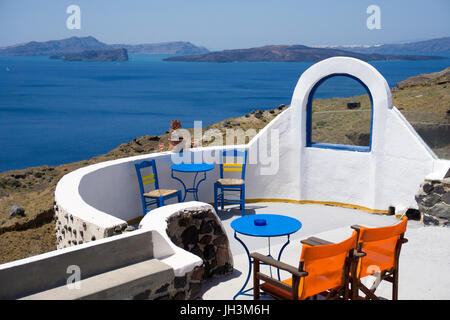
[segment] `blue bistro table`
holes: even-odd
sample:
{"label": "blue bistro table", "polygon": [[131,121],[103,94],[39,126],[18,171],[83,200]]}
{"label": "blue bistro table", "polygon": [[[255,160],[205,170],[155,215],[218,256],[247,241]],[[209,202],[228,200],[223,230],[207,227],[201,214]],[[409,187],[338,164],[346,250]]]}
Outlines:
{"label": "blue bistro table", "polygon": [[[214,169],[214,165],[205,163],[183,163],[179,164],[175,164],[171,165],[171,177],[179,181],[183,185],[184,191],[184,196],[182,200],[184,203],[187,193],[193,193],[194,199],[198,202],[198,187],[202,181],[206,180],[206,172]],[[185,183],[179,178],[174,175],[174,172],[191,173],[195,173],[195,176],[193,182],[192,188],[187,188]],[[203,173],[203,177],[198,182],[197,179],[199,173]]]}
{"label": "blue bistro table", "polygon": [[[290,235],[298,231],[302,227],[302,223],[298,220],[294,218],[286,216],[273,214],[256,214],[254,215],[249,215],[238,218],[231,222],[231,227],[234,231],[234,238],[241,243],[245,250],[248,257],[249,265],[248,274],[245,283],[239,291],[233,298],[234,301],[239,295],[253,296],[251,294],[247,294],[248,291],[253,290],[253,288],[245,289],[249,281],[252,270],[252,266],[253,262],[250,256],[250,253],[247,247],[243,241],[237,237],[238,233],[248,236],[259,237],[268,237],[268,256],[272,258],[270,251],[270,239],[273,237],[287,236],[287,241],[282,247],[278,255],[278,260],[280,260],[283,251],[290,242]],[[280,274],[278,269],[278,278],[280,281]],[[272,273],[271,268],[270,271]]]}

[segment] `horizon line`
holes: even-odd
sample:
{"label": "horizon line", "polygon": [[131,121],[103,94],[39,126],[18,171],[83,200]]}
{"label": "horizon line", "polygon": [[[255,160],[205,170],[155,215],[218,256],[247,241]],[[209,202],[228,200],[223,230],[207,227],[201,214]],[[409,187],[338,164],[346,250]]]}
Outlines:
{"label": "horizon line", "polygon": [[309,45],[301,44],[265,44],[258,46],[249,47],[230,48],[215,49],[211,50],[207,47],[202,45],[198,45],[191,41],[183,40],[164,41],[158,42],[152,42],[130,43],[107,43],[100,40],[96,37],[92,35],[86,36],[72,36],[60,39],[53,39],[41,41],[32,40],[28,41],[4,46],[0,47],[2,49],[28,44],[26,43],[34,42],[43,43],[53,41],[60,41],[72,38],[92,38],[107,45],[137,45],[156,44],[175,43],[179,42],[184,43],[190,43],[198,47],[206,48],[208,51],[223,50],[231,50],[246,49],[262,47],[266,46],[279,45],[291,46],[292,45],[302,45],[315,48],[322,48],[327,47],[331,48],[342,47],[375,47],[385,45],[407,44],[419,42],[424,42],[428,41],[441,39],[450,38],[450,36],[427,38],[428,39],[413,41],[415,40],[393,42],[372,44],[340,44],[342,45],[322,44]]}

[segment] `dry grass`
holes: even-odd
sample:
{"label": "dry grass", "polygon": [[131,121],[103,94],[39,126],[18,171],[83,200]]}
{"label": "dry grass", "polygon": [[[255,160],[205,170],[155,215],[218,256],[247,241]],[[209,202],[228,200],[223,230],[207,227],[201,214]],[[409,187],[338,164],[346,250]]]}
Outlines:
{"label": "dry grass", "polygon": [[[312,142],[317,142],[350,145],[360,145],[369,146],[369,138],[371,122],[371,107],[369,95],[367,95],[345,98],[323,99],[317,99],[313,101],[312,108],[312,125],[311,138]],[[347,109],[347,102],[360,102],[360,107],[357,109]]]}
{"label": "dry grass", "polygon": [[55,232],[55,222],[51,222],[38,227],[20,231],[12,231],[4,233],[0,236],[0,264],[24,258],[46,252],[56,250],[54,234]]}

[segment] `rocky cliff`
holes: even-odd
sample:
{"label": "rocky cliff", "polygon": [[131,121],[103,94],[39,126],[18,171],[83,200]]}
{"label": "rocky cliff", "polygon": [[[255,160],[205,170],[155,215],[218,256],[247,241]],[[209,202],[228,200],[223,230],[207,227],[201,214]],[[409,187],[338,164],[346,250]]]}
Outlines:
{"label": "rocky cliff", "polygon": [[75,37],[59,40],[54,40],[43,42],[34,41],[22,44],[19,44],[3,48],[0,48],[0,55],[21,56],[58,55],[89,50],[109,50],[125,48],[130,54],[201,54],[209,52],[206,48],[196,46],[189,42],[174,42],[154,43],[130,45],[124,44],[107,44],[102,42],[91,36],[86,37]]}

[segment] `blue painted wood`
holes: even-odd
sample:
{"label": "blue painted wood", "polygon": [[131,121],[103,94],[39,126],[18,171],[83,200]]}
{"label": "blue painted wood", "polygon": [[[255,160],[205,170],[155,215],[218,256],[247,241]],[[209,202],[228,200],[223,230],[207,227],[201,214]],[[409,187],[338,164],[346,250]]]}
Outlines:
{"label": "blue painted wood", "polygon": [[[222,210],[224,210],[224,204],[230,204],[239,203],[242,217],[245,213],[245,183],[241,185],[224,186],[216,182],[214,185],[214,206],[217,213],[218,211],[218,205],[220,204]],[[225,150],[220,154],[220,178],[223,179],[224,177],[223,158],[226,157],[242,158],[242,164],[241,179],[245,181],[245,177],[247,156],[247,150],[242,151],[235,149]],[[225,198],[225,191],[239,191],[240,196],[239,199],[231,199]]]}
{"label": "blue painted wood", "polygon": [[154,175],[154,190],[159,189],[159,183],[156,166],[156,163],[154,159],[150,159],[152,160],[147,160],[134,164],[138,180],[143,211],[143,216],[144,216],[151,211],[150,206],[155,204],[157,208],[158,207],[164,206],[164,201],[174,197],[178,197],[178,201],[181,202],[181,190],[174,194],[168,196],[156,198],[146,197],[142,194],[146,193],[144,187],[141,173],[141,169],[151,167]]}
{"label": "blue painted wood", "polygon": [[342,150],[351,151],[366,152],[370,152],[371,150],[369,146],[365,146],[345,145],[334,144],[324,143],[312,143],[307,147],[312,147],[329,149]]}

